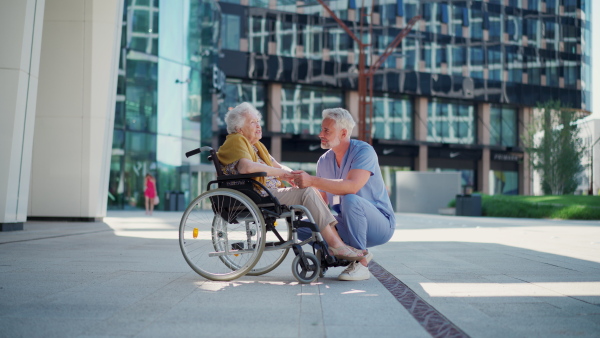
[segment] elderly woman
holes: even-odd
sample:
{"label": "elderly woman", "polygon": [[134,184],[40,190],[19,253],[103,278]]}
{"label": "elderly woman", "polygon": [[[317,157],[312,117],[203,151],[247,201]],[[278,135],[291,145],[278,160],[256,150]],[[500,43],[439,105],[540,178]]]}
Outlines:
{"label": "elderly woman", "polygon": [[229,175],[259,172],[267,172],[267,177],[258,178],[283,205],[303,205],[309,210],[318,226],[323,237],[328,244],[330,251],[335,257],[354,261],[363,259],[362,252],[344,244],[338,234],[333,228],[337,222],[320,195],[314,188],[307,188],[301,189],[294,187],[285,187],[280,180],[284,180],[295,186],[293,182],[294,176],[291,169],[278,163],[270,154],[264,145],[259,141],[262,137],[262,131],[260,123],[261,115],[251,104],[244,102],[229,111],[225,117],[228,134],[225,141],[216,154],[222,165],[224,174]]}

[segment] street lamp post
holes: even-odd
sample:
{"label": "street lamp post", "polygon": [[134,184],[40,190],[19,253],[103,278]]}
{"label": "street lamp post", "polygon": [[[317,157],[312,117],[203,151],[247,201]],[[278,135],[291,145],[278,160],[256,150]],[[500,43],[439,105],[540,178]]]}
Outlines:
{"label": "street lamp post", "polygon": [[593,168],[593,164],[594,164],[593,160],[594,154],[593,149],[594,151],[594,147],[600,140],[600,136],[590,147],[590,186],[588,191],[588,195],[593,195],[593,173],[594,175]]}

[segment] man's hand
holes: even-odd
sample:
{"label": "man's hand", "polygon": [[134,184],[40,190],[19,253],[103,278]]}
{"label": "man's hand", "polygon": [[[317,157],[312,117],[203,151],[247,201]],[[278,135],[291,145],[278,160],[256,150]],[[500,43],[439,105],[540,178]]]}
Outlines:
{"label": "man's hand", "polygon": [[302,170],[295,170],[291,172],[294,176],[294,181],[299,188],[306,188],[312,186],[312,179],[313,177],[304,171]]}

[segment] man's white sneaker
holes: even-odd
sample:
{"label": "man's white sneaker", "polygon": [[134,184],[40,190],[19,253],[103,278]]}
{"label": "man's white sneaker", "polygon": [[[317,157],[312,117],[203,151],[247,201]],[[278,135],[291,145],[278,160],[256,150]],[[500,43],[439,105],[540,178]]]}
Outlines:
{"label": "man's white sneaker", "polygon": [[355,281],[366,280],[370,278],[370,273],[369,269],[358,262],[353,262],[339,275],[338,279],[344,281]]}

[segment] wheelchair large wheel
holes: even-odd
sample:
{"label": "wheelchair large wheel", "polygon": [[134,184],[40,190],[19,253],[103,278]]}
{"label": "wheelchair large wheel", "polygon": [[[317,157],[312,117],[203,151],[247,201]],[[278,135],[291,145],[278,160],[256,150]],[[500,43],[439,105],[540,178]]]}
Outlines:
{"label": "wheelchair large wheel", "polygon": [[[246,275],[256,276],[268,273],[278,267],[286,257],[289,251],[289,247],[285,249],[271,249],[269,245],[280,241],[272,231],[266,231],[266,245],[261,257],[257,263]],[[284,219],[278,219],[275,229],[285,241],[290,241],[292,237],[292,225]]]}
{"label": "wheelchair large wheel", "polygon": [[265,247],[265,224],[262,214],[254,202],[245,195],[236,190],[220,188],[207,191],[198,197],[187,207],[180,222],[179,237],[180,248],[186,261],[192,269],[202,276],[208,279],[221,281],[232,280],[243,276],[257,264]]}

